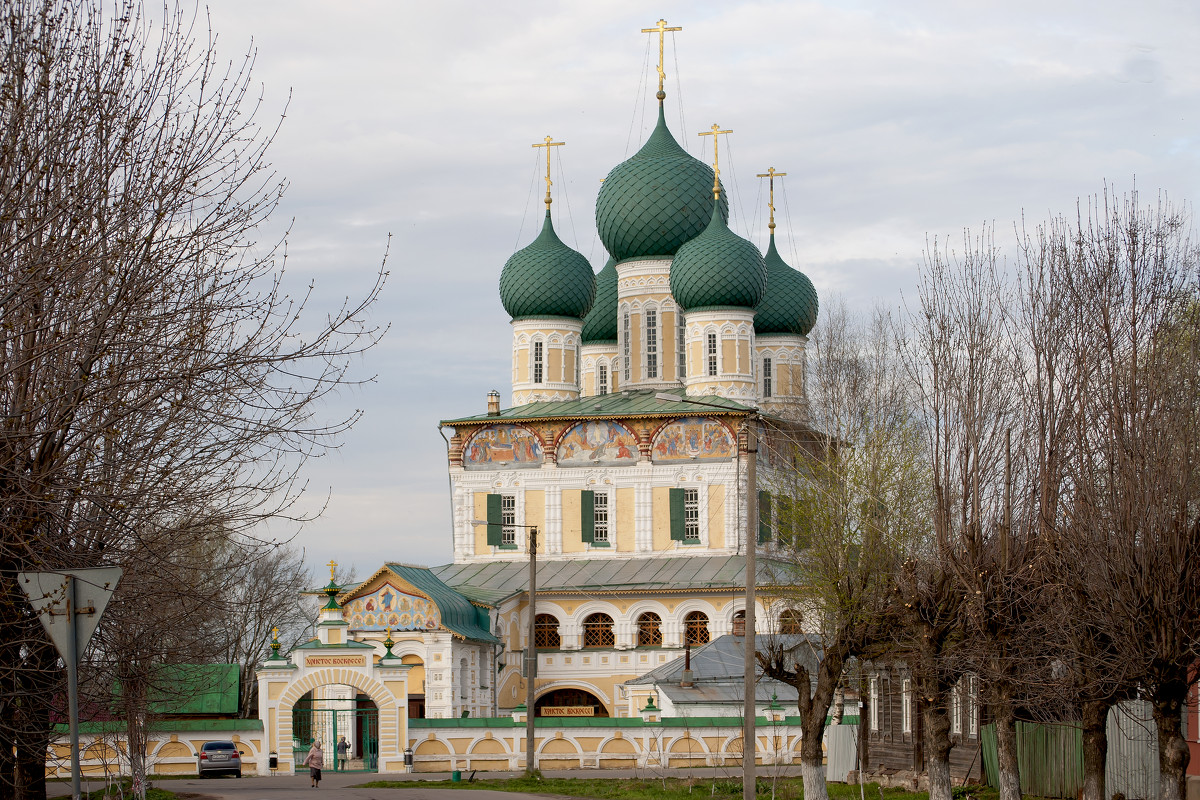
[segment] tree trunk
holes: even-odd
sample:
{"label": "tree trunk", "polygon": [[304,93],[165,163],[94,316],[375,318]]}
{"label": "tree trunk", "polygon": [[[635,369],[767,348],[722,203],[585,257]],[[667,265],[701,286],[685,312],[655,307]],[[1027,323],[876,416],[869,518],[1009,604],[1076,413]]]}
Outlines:
{"label": "tree trunk", "polygon": [[1106,760],[1108,743],[1107,736],[1107,716],[1112,703],[1104,700],[1093,700],[1082,703],[1082,740],[1084,779],[1081,800],[1108,800],[1105,785]]}
{"label": "tree trunk", "polygon": [[999,800],[1021,800],[1021,792],[1017,745],[1016,721],[1012,706],[1006,695],[994,708],[994,716],[996,728],[998,758],[999,792]]}
{"label": "tree trunk", "polygon": [[1152,700],[1154,718],[1158,734],[1160,778],[1158,800],[1186,800],[1186,770],[1190,757],[1188,745],[1182,733],[1181,713],[1187,690],[1187,680],[1171,680],[1160,683],[1154,690]]}
{"label": "tree trunk", "polygon": [[817,668],[817,681],[808,707],[801,715],[802,734],[801,757],[804,797],[808,800],[828,800],[828,793],[826,788],[823,743],[826,719],[842,670],[844,659],[827,651]]}
{"label": "tree trunk", "polygon": [[805,731],[802,741],[801,750],[801,761],[803,785],[803,797],[807,800],[829,800],[826,782],[826,770],[823,760],[822,743],[820,738],[810,738]]}
{"label": "tree trunk", "polygon": [[929,782],[929,800],[952,800],[952,784],[950,771],[949,758],[953,745],[949,735],[950,723],[946,710],[945,693],[940,696],[931,698],[931,702],[925,702],[923,715],[925,732],[924,745],[926,760],[926,770]]}

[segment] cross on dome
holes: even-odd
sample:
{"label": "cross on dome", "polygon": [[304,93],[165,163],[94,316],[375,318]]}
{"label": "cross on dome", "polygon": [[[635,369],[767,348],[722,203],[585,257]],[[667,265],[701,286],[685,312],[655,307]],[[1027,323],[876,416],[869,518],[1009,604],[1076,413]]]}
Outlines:
{"label": "cross on dome", "polygon": [[719,158],[718,135],[723,134],[729,134],[733,132],[731,129],[727,130],[720,129],[719,125],[714,123],[709,131],[700,132],[699,136],[713,136],[714,146],[714,156],[713,167],[714,171],[713,192],[714,200],[719,200],[720,191],[719,184]]}
{"label": "cross on dome", "polygon": [[664,86],[665,73],[664,68],[664,44],[665,32],[669,32],[681,31],[683,27],[667,27],[666,19],[660,19],[655,27],[640,29],[644,33],[653,33],[657,32],[659,36],[659,59],[657,69],[659,78],[658,87],[657,98],[661,104],[665,97]]}
{"label": "cross on dome", "polygon": [[774,214],[775,208],[773,203],[774,177],[784,177],[788,173],[777,172],[773,166],[768,169],[767,173],[757,174],[756,177],[765,177],[769,178],[769,222],[768,229],[773,232],[776,226],[774,222]]}
{"label": "cross on dome", "polygon": [[546,196],[544,201],[548,211],[552,202],[551,195],[551,188],[552,184],[551,175],[551,161],[550,156],[551,152],[550,148],[556,146],[563,146],[566,142],[553,142],[551,136],[547,135],[542,143],[536,143],[532,144],[532,148],[546,148]]}

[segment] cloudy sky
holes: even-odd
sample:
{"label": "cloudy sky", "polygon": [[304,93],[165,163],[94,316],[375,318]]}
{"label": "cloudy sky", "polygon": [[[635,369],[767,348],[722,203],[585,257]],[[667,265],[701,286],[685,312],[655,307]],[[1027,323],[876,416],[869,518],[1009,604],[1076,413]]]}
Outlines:
{"label": "cloudy sky", "polygon": [[594,202],[601,178],[639,147],[653,125],[657,38],[638,32],[662,17],[684,31],[667,36],[667,124],[694,156],[710,159],[698,132],[716,123],[732,131],[721,161],[734,230],[766,247],[765,187],[755,175],[773,167],[788,174],[777,191],[779,245],[786,260],[811,276],[823,300],[840,295],[853,307],[898,306],[911,295],[928,237],[961,238],[964,227],[994,221],[1006,245],[1015,220],[1073,211],[1077,199],[1114,184],[1192,204],[1200,198],[1200,7],[1194,0],[1093,0],[733,2],[351,2],[208,0],[208,11],[222,57],[256,51],[255,79],[264,87],[263,121],[287,111],[271,160],[291,186],[265,242],[291,224],[288,269],[294,286],[315,280],[321,301],[331,305],[368,287],[391,234],[390,281],[372,317],[392,330],[355,368],[376,382],[342,394],[330,415],[361,407],[365,416],[337,451],[308,466],[310,504],[329,503],[323,516],[296,534],[313,565],[334,559],[367,575],[385,560],[434,565],[451,559],[448,481],[438,419],[482,413],[489,388],[510,394],[510,333],[496,290],[504,260],[534,237],[540,219],[543,163],[530,145],[550,135],[567,146],[555,149],[555,220],[561,237],[600,267],[606,257],[594,231]]}

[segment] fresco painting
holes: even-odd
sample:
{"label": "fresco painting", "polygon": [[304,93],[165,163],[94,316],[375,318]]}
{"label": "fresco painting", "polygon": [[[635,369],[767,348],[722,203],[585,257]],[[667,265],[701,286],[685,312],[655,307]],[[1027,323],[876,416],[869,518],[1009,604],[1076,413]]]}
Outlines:
{"label": "fresco painting", "polygon": [[666,426],[656,437],[652,450],[652,459],[657,462],[682,460],[728,458],[734,455],[734,442],[725,425],[708,418],[698,417],[686,417],[675,421]]}
{"label": "fresco painting", "polygon": [[526,429],[513,425],[493,425],[479,431],[470,440],[464,449],[463,462],[465,467],[501,464],[516,466],[539,466],[543,457],[541,446],[536,437]]}
{"label": "fresco painting", "polygon": [[631,431],[617,423],[605,421],[592,421],[576,424],[561,440],[558,447],[558,464],[565,466],[587,466],[601,464],[635,463],[638,458],[637,438]]}
{"label": "fresco painting", "polygon": [[371,594],[354,599],[343,608],[343,615],[352,630],[432,630],[439,626],[439,612],[434,604],[424,598],[405,594],[386,583]]}

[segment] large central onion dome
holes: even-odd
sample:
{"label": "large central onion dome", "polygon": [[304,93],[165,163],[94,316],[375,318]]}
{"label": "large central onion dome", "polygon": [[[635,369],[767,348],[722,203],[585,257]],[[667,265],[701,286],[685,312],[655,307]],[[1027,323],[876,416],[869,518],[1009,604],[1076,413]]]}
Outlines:
{"label": "large central onion dome", "polygon": [[614,259],[610,258],[595,279],[596,291],[595,300],[591,309],[584,320],[582,330],[582,344],[616,343],[618,339],[618,277]]}
{"label": "large central onion dome", "polygon": [[670,274],[670,293],[686,311],[691,311],[734,306],[739,307],[756,308],[762,300],[767,284],[766,269],[762,255],[752,243],[734,234],[727,226],[721,215],[713,213],[710,223],[700,235],[680,247],[672,263]]}
{"label": "large central onion dome", "polygon": [[542,231],[532,243],[512,255],[503,267],[499,284],[501,298],[504,308],[514,320],[523,318],[551,316],[583,318],[592,306],[595,295],[595,277],[590,264],[583,255],[565,245],[554,232],[549,209],[547,209]]}
{"label": "large central onion dome", "polygon": [[[700,234],[711,216],[713,207],[712,189],[714,174],[712,168],[687,153],[676,141],[666,126],[661,103],[656,128],[641,149],[633,156],[615,167],[603,182],[596,204],[596,218],[599,237],[607,250],[618,262],[634,258],[655,256],[670,257],[686,242]],[[719,204],[722,220],[728,216],[728,203],[722,191]]]}
{"label": "large central onion dome", "polygon": [[790,334],[807,335],[816,323],[819,305],[817,291],[809,278],[783,261],[776,248],[774,233],[772,232],[767,253],[764,259],[767,272],[767,291],[761,303],[757,306],[754,324],[757,334]]}

